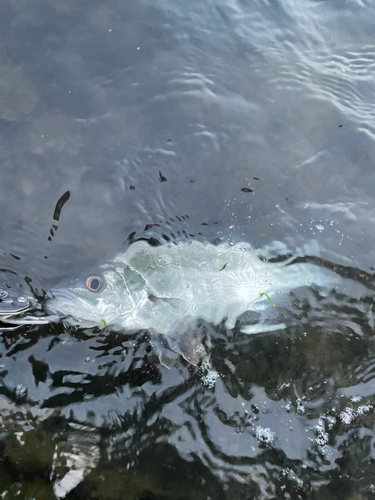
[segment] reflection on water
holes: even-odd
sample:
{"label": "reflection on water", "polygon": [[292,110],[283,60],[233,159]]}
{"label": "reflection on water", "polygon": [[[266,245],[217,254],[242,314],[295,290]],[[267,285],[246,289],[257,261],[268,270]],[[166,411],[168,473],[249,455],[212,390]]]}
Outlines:
{"label": "reflection on water", "polygon": [[[2,420],[3,486],[6,498],[13,498],[16,493],[63,496],[71,491],[72,498],[190,498],[193,490],[200,499],[215,494],[219,499],[252,494],[254,498],[311,497],[336,498],[336,492],[344,499],[350,489],[366,498],[372,487],[372,427],[374,403],[373,378],[375,374],[372,305],[371,300],[355,300],[341,293],[299,303],[294,326],[281,331],[253,336],[204,324],[200,327],[209,351],[212,367],[194,367],[183,360],[170,369],[160,364],[147,332],[130,337],[115,333],[86,331],[66,332],[60,327],[44,327],[3,333],[1,388]],[[353,476],[353,459],[360,473]]]}
{"label": "reflection on water", "polygon": [[[53,285],[141,237],[151,242],[192,239],[215,242],[248,242],[258,249],[280,240],[300,261],[309,260],[342,278],[342,286],[326,291],[312,289],[291,293],[292,306],[278,312],[287,328],[254,336],[204,323],[199,326],[212,364],[194,367],[182,359],[169,369],[161,364],[148,331],[131,336],[92,330],[67,331],[62,325],[31,326],[0,333],[0,494],[2,498],[141,499],[375,499],[374,460],[374,269],[375,177],[372,161],[375,153],[374,90],[374,5],[365,1],[317,3],[311,0],[277,2],[207,1],[119,2],[37,0],[30,2],[2,0],[0,20],[0,284],[39,298]],[[53,216],[55,207],[60,208],[57,232]]]}

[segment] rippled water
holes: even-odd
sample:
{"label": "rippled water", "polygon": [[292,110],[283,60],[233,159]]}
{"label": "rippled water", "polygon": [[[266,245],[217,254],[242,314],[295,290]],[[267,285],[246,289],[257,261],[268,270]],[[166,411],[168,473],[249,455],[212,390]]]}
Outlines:
{"label": "rippled water", "polygon": [[[313,289],[291,298],[295,304],[287,329],[251,336],[202,323],[212,366],[193,367],[183,359],[170,370],[160,363],[146,331],[133,336],[88,330],[69,332],[61,325],[34,327],[1,333],[0,354],[0,493],[2,498],[141,499],[375,499],[374,404],[375,351],[373,318],[375,225],[375,81],[375,5],[368,1],[233,1],[110,1],[3,0],[0,9],[0,283],[33,291],[38,297],[61,279],[81,271],[103,256],[125,250],[132,240],[143,237],[163,240],[246,241],[259,249],[277,240],[344,278],[342,287],[323,293]],[[69,190],[70,196],[62,208],[58,222],[53,216],[57,201]]]}

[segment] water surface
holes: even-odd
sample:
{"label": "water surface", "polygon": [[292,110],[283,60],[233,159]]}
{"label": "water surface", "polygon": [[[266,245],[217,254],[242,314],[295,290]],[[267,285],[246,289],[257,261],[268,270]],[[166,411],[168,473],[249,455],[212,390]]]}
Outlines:
{"label": "water surface", "polygon": [[[113,332],[65,331],[62,325],[28,328],[1,334],[1,385],[1,498],[158,499],[375,499],[374,462],[374,383],[373,284],[375,236],[375,175],[372,163],[375,151],[374,4],[367,1],[197,1],[99,1],[2,0],[0,21],[0,181],[1,281],[13,286],[31,287],[38,296],[60,280],[82,270],[104,256],[125,250],[132,240],[143,237],[165,240],[192,238],[211,241],[248,242],[259,248],[279,240],[292,252],[319,258],[348,279],[342,288],[323,295],[313,290],[300,300],[295,322],[285,330],[253,336],[206,325],[201,326],[210,342],[211,372],[183,361],[170,370],[159,363],[145,331],[130,338]],[[69,190],[70,194],[57,222],[53,217],[57,201]]]}

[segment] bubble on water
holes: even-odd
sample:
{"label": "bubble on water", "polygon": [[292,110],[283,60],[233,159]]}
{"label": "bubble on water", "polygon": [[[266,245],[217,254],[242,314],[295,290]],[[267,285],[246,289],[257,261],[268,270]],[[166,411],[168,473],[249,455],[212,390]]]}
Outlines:
{"label": "bubble on water", "polygon": [[288,478],[291,481],[295,482],[297,486],[297,487],[302,488],[303,486],[303,480],[297,476],[295,472],[290,468],[289,467],[285,467],[282,471],[282,475],[284,478]]}
{"label": "bubble on water", "polygon": [[362,405],[357,408],[357,414],[359,415],[363,415],[370,412],[370,407],[366,405]]}
{"label": "bubble on water", "polygon": [[329,435],[326,431],[325,420],[324,422],[323,418],[319,418],[317,423],[314,428],[315,431],[317,435],[316,442],[319,446],[324,446],[328,443],[329,439]]}
{"label": "bubble on water", "polygon": [[348,407],[343,410],[339,415],[340,419],[344,424],[348,425],[353,422],[354,419],[359,416],[362,416],[368,413],[374,409],[371,405],[364,404],[357,407],[359,408],[356,409]]}
{"label": "bubble on water", "polygon": [[203,344],[199,344],[195,349],[195,353],[199,355],[203,355],[202,356],[207,354],[206,351],[206,350]]}
{"label": "bubble on water", "polygon": [[268,428],[263,428],[259,426],[256,429],[256,437],[259,443],[265,445],[270,446],[274,446],[274,444],[275,432],[272,431]]}
{"label": "bubble on water", "polygon": [[341,412],[339,416],[342,422],[345,424],[349,425],[355,418],[355,413],[353,409],[348,407],[346,409]]}
{"label": "bubble on water", "polygon": [[297,404],[296,410],[297,414],[302,415],[304,415],[306,411],[306,410],[302,403],[301,399],[298,398],[296,401],[296,406]]}
{"label": "bubble on water", "polygon": [[202,376],[202,381],[204,384],[205,385],[211,389],[216,386],[215,385],[216,379],[220,377],[220,376],[217,371],[212,369],[213,368],[207,368],[206,374]]}
{"label": "bubble on water", "polygon": [[327,421],[327,426],[328,430],[332,430],[336,422],[336,418],[333,416],[329,415],[325,417],[326,423]]}

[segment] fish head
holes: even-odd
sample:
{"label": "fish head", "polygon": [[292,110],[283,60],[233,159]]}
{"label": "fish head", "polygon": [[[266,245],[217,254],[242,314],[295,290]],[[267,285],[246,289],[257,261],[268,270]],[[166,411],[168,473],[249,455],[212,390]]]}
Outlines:
{"label": "fish head", "polygon": [[[134,312],[135,304],[127,282],[123,264],[114,262],[107,262],[88,269],[77,277],[66,279],[50,290],[44,303],[44,310],[49,314],[60,316],[64,323],[88,328],[97,327],[103,328],[107,326],[123,323],[126,318]],[[129,281],[134,282],[134,279]]]}

